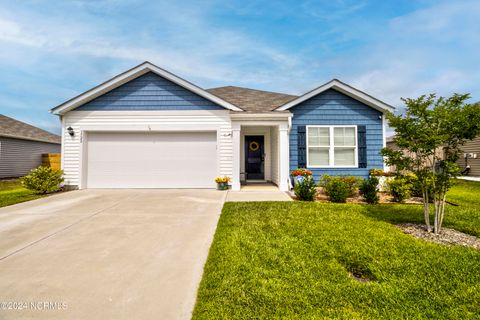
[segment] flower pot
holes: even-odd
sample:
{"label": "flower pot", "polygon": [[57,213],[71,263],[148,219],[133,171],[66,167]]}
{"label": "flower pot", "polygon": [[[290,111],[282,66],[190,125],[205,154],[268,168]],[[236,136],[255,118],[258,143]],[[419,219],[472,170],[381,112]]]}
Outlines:
{"label": "flower pot", "polygon": [[388,189],[388,182],[394,179],[394,177],[384,176],[377,176],[377,177],[379,181],[378,188],[380,192],[386,192]]}
{"label": "flower pot", "polygon": [[293,177],[294,185],[296,185],[298,183],[302,183],[305,179],[305,177],[300,175],[299,176],[295,176]]}
{"label": "flower pot", "polygon": [[228,190],[228,183],[226,182],[219,182],[221,183],[217,183],[217,190]]}

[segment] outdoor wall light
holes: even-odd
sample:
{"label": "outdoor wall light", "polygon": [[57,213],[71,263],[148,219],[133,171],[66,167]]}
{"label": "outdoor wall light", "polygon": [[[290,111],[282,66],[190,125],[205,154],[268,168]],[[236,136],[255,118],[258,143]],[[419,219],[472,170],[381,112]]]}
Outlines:
{"label": "outdoor wall light", "polygon": [[72,127],[70,125],[67,129],[68,134],[73,137],[74,135],[74,131]]}

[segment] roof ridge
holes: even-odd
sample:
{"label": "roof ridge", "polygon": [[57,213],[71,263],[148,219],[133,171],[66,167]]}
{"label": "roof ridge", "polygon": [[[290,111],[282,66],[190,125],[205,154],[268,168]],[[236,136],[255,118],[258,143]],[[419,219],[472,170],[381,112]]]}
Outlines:
{"label": "roof ridge", "polygon": [[269,93],[285,95],[298,97],[298,95],[294,95],[292,94],[279,92],[273,91],[263,90],[250,88],[238,86],[229,85],[227,86],[223,86],[211,88],[206,89],[207,91],[210,90],[226,88],[235,88],[249,90],[253,91]]}

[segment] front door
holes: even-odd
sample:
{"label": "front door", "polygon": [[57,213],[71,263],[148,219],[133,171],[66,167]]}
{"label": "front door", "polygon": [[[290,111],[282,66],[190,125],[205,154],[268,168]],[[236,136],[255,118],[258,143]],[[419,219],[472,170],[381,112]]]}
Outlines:
{"label": "front door", "polygon": [[265,177],[264,172],[264,136],[245,136],[245,163],[246,179],[251,180],[264,180]]}

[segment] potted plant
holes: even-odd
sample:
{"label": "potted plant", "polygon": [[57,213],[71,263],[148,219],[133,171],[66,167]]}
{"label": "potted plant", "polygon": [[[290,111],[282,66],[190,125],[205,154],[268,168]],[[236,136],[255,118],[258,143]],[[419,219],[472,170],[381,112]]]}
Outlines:
{"label": "potted plant", "polygon": [[232,179],[228,176],[219,177],[221,176],[215,178],[215,182],[217,183],[217,190],[228,190],[229,186],[228,184],[231,180]]}
{"label": "potted plant", "polygon": [[378,188],[380,192],[385,192],[388,188],[388,183],[393,179],[394,173],[392,172],[387,172],[383,170],[379,169],[371,169],[369,172],[369,176],[378,178]]}
{"label": "potted plant", "polygon": [[310,170],[303,168],[297,168],[291,172],[291,176],[293,177],[294,185],[298,182],[304,181],[303,180],[307,177],[312,176],[312,172]]}

